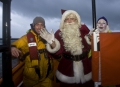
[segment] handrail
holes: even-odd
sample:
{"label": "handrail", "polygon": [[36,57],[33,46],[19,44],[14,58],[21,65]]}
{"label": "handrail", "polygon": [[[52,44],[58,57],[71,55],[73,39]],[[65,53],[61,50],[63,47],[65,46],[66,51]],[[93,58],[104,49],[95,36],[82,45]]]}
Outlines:
{"label": "handrail", "polygon": [[24,62],[21,62],[20,60],[19,64],[12,69],[12,77],[15,87],[16,87],[22,82],[23,78],[23,72],[24,66]]}
{"label": "handrail", "polygon": [[[11,38],[11,40],[16,40],[20,38],[18,38]],[[1,37],[0,40],[3,40]]]}
{"label": "handrail", "polygon": [[12,70],[12,74],[15,74],[23,65],[24,67],[24,61],[22,62],[20,61]]}

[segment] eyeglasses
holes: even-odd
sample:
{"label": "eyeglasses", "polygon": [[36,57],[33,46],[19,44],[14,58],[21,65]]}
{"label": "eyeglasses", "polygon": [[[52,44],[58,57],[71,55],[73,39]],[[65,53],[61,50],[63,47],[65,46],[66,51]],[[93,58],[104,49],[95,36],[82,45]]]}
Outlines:
{"label": "eyeglasses", "polygon": [[65,22],[70,22],[68,21],[72,22],[76,20],[75,18],[67,18],[66,17]]}

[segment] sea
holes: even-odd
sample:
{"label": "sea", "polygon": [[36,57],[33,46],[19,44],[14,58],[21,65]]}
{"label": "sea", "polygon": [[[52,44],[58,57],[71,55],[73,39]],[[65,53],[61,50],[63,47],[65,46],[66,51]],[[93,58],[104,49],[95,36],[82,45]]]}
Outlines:
{"label": "sea", "polygon": [[[2,76],[2,53],[0,51],[0,79]],[[14,59],[12,59],[12,68],[15,67],[18,63],[18,59],[16,58]],[[0,45],[2,45],[2,39],[0,37]],[[15,41],[15,39],[10,41],[12,42],[11,43]],[[16,40],[17,40],[17,39],[16,38]]]}

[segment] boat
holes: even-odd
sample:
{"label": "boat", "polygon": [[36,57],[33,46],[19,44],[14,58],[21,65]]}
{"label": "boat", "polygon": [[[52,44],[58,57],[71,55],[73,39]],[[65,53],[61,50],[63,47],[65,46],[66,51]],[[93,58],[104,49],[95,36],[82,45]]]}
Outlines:
{"label": "boat", "polygon": [[[23,75],[23,71],[24,65],[24,61],[19,61],[17,65],[13,67],[12,72],[12,80],[14,84],[14,87],[22,87],[22,85],[23,81],[22,83]],[[59,63],[57,60],[53,59],[53,62],[55,66],[54,67],[54,78],[53,83],[54,87],[59,87],[60,84],[59,83],[57,79],[56,80],[55,72]],[[0,78],[0,85],[3,85],[2,84],[2,78]],[[4,85],[3,87],[5,87]],[[0,87],[1,87],[2,86],[0,86]]]}
{"label": "boat", "polygon": [[[3,38],[1,39],[3,42],[2,46],[1,44],[0,47],[0,52],[2,52],[2,77],[0,77],[0,87],[22,87],[23,80],[22,82],[23,76],[23,72],[22,74],[24,66],[24,61],[19,61],[17,65],[16,66],[12,68],[12,60],[11,60],[12,58],[10,52],[11,42],[10,27],[10,18],[11,20],[10,16],[11,0],[0,0],[3,4],[3,26],[2,24],[3,28]],[[53,83],[54,87],[59,87],[60,85],[59,81],[56,78],[55,73],[59,63],[57,60],[53,59],[54,65],[54,78]],[[94,12],[96,11],[94,10],[93,11],[93,18],[94,24],[93,22],[93,27],[95,26],[96,16]],[[92,0],[93,8],[94,9],[95,9],[95,0]],[[18,39],[13,39],[16,40]]]}

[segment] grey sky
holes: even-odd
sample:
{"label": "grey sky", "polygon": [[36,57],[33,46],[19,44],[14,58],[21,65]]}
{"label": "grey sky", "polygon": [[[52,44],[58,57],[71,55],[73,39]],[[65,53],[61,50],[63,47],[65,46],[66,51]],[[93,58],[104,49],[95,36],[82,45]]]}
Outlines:
{"label": "grey sky", "polygon": [[[33,18],[36,16],[41,16],[45,18],[46,22],[46,26],[48,30],[53,29],[55,32],[59,27],[61,15],[61,9],[71,10],[75,10],[76,11],[80,14],[82,22],[86,24],[89,28],[90,29],[92,29],[92,3],[91,1],[93,0],[12,0],[11,5],[11,20],[12,18],[11,25],[11,36],[14,37],[20,37],[25,34],[28,29],[30,28],[29,24],[32,23]],[[120,10],[119,12],[120,6],[120,0],[96,0],[96,15],[97,19],[102,16],[105,16],[107,19],[111,30],[114,31],[120,31]],[[0,1],[0,38],[2,35],[2,29],[1,25],[2,19],[2,4]]]}

